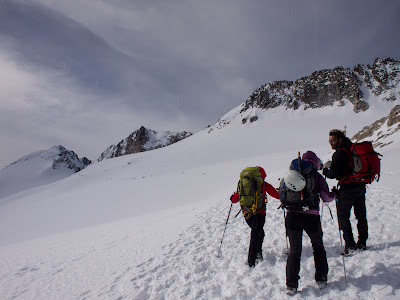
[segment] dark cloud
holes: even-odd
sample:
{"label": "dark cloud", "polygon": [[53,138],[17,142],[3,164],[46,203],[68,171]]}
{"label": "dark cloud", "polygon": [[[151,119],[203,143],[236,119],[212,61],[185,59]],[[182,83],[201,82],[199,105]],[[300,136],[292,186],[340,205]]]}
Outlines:
{"label": "dark cloud", "polygon": [[[83,151],[82,155],[90,156],[105,150],[99,148],[114,143],[142,125],[156,129],[183,130],[197,131],[215,122],[224,114],[245,100],[252,91],[267,82],[278,80],[294,80],[320,69],[373,63],[375,57],[398,57],[400,20],[400,2],[396,0],[376,1],[321,1],[317,0],[293,1],[227,1],[193,1],[175,0],[167,1],[89,0],[85,1],[75,0],[64,1],[50,0],[6,0],[0,2],[0,56],[3,60],[0,80],[14,80],[1,90],[3,122],[13,123],[17,116],[26,122],[25,130],[17,130],[12,136],[8,130],[7,135],[19,139],[28,134],[25,154],[37,150],[37,144],[47,149],[52,141],[62,144],[64,139],[72,143],[69,148],[77,147]],[[92,136],[102,125],[103,135]],[[13,157],[11,147],[3,157]],[[46,129],[47,123],[53,123],[52,130]]]}

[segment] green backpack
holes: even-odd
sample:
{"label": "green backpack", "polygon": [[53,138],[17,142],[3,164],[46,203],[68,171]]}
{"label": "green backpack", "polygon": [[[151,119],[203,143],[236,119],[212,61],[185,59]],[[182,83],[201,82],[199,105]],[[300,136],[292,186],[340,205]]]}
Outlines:
{"label": "green backpack", "polygon": [[237,189],[239,197],[240,205],[243,210],[250,213],[255,213],[256,210],[262,206],[264,202],[262,192],[262,186],[264,181],[260,172],[259,167],[246,167],[240,174],[240,178]]}

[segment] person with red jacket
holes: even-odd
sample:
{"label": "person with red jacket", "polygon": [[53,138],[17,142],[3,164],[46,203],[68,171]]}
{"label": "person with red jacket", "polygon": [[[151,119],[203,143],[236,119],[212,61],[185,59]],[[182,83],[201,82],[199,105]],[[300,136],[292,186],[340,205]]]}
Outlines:
{"label": "person with red jacket", "polygon": [[[277,199],[280,199],[279,193],[272,185],[265,181],[266,175],[265,171],[262,167],[258,167],[260,172],[263,180],[262,188],[263,202],[261,206],[256,210],[254,214],[244,210],[242,211],[245,218],[246,222],[251,229],[251,235],[249,248],[248,255],[248,265],[253,268],[257,262],[263,260],[262,251],[262,246],[265,234],[263,226],[264,227],[266,215],[266,210],[267,194]],[[230,198],[233,204],[239,202],[239,195],[236,191]]]}

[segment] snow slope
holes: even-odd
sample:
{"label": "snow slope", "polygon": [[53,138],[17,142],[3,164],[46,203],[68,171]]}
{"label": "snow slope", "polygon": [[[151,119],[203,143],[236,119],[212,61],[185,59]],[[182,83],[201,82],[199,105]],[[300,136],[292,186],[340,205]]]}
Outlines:
{"label": "snow slope", "polygon": [[[239,172],[246,166],[259,165],[266,169],[268,182],[276,186],[298,151],[313,150],[325,161],[333,154],[327,141],[329,129],[347,126],[348,136],[388,113],[389,109],[355,115],[349,107],[291,111],[279,110],[257,112],[259,121],[242,125],[241,118],[232,118],[229,125],[209,132],[205,130],[171,146],[148,152],[125,156],[96,163],[76,174],[50,185],[29,190],[0,200],[0,295],[6,299],[284,299],[286,245],[282,211],[276,209],[280,203],[273,199],[269,199],[263,249],[265,259],[251,270],[245,265],[250,231],[240,215],[234,218],[239,209],[237,205],[233,206],[222,246],[222,254],[219,259],[213,254],[218,250],[230,206],[229,196],[235,190]],[[330,204],[333,220],[326,205],[323,210],[324,239],[330,270],[328,288],[318,291],[313,282],[314,266],[311,246],[306,235],[303,242],[300,289],[296,299],[336,299],[342,297],[349,299],[398,299],[400,294],[400,269],[399,202],[400,190],[398,186],[400,137],[398,132],[391,136],[395,142],[379,151],[383,154],[381,181],[368,186],[367,206],[370,231],[369,250],[345,260],[347,283],[345,278],[334,204]],[[251,137],[259,137],[255,143]]]}

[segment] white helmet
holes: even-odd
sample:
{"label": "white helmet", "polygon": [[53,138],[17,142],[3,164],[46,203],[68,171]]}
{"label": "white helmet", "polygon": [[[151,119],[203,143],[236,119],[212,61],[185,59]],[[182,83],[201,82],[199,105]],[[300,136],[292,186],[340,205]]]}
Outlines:
{"label": "white helmet", "polygon": [[300,191],[305,188],[306,182],[306,181],[304,177],[298,172],[294,170],[289,170],[284,176],[284,181],[287,188],[291,190],[296,192]]}

